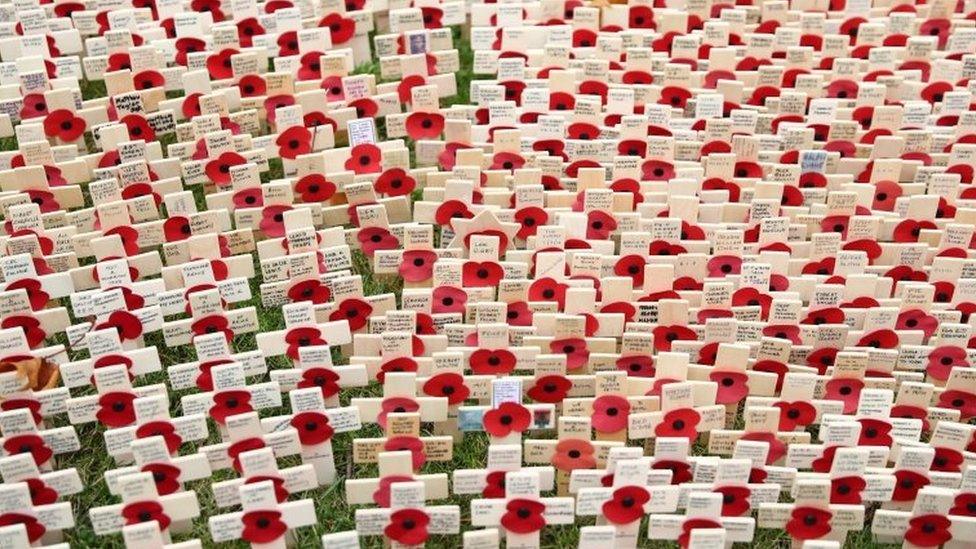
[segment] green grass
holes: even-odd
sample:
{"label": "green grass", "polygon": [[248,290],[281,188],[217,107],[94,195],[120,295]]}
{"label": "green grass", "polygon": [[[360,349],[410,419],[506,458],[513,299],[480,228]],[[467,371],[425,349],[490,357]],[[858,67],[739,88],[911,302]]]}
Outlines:
{"label": "green grass", "polygon": [[[104,451],[103,429],[94,423],[76,428],[84,450],[58,458],[58,468],[76,468],[86,489],[70,498],[76,517],[76,526],[65,532],[65,540],[73,547],[123,547],[121,535],[96,536],[91,527],[87,512],[93,507],[118,503],[118,499],[109,494],[103,473],[117,466]],[[345,479],[376,477],[376,465],[355,465],[351,458],[351,434],[339,434],[333,441],[338,480],[332,485],[296,495],[292,499],[306,497],[314,499],[318,521],[317,525],[295,531],[296,542],[302,547],[319,547],[322,534],[355,529],[354,508],[346,504]],[[480,468],[485,466],[487,436],[480,434],[468,434],[455,448],[453,462],[426,464],[425,473],[448,473],[459,468]],[[174,542],[197,538],[212,547],[206,518],[229,510],[217,509],[210,488],[210,480],[187,483],[186,489],[196,492],[203,513],[189,532],[174,534]],[[443,106],[468,102],[473,54],[468,40],[461,40],[460,29],[454,29],[463,69],[457,75],[458,95],[444,100]],[[367,258],[355,252],[354,270],[363,276],[365,291],[369,294],[393,292],[399,295],[403,284],[390,278],[373,278]],[[579,526],[593,524],[593,519],[584,519],[571,526],[551,526],[544,529],[542,537],[544,547],[576,547]],[[196,360],[191,346],[167,348],[158,332],[146,336],[146,345],[155,345],[165,366]],[[760,548],[790,547],[790,540],[782,530],[757,530],[753,545]],[[273,331],[283,328],[281,309],[262,309],[256,296],[248,305],[258,306],[261,331]],[[463,529],[470,529],[470,496],[453,496],[448,501],[437,504],[458,504],[461,509]],[[850,534],[848,546],[868,548],[876,546],[867,530]],[[341,399],[345,406],[353,396],[380,396],[380,387],[374,384],[367,388],[343,392]],[[83,96],[88,99],[105,95],[103,82],[82,82]],[[433,536],[429,542],[429,547],[459,547],[459,536]],[[236,352],[256,349],[255,337],[251,334],[235,337],[234,345]],[[262,174],[262,181],[283,177],[280,160],[273,160],[269,172]],[[677,544],[646,541],[646,520],[640,538],[643,547],[671,547]],[[282,356],[268,359],[269,368],[289,368],[291,362]],[[178,416],[180,397],[189,391],[171,391],[170,396],[173,414]],[[361,437],[382,436],[379,427],[371,424],[355,435]],[[374,73],[379,79],[379,63],[372,63],[358,68],[356,73]],[[167,377],[161,372],[141,380],[143,384],[165,382]],[[382,547],[381,537],[361,539],[363,547]],[[205,203],[202,186],[196,185],[191,188],[200,207]],[[278,460],[282,468],[301,463],[296,456]],[[17,144],[12,138],[0,141],[3,150],[15,150]],[[228,470],[216,473],[213,480],[224,480],[234,477]],[[205,444],[220,442],[216,428],[211,424],[211,437]],[[283,408],[263,411],[261,415],[275,415],[290,412]],[[196,453],[196,445],[186,444],[182,454]],[[68,425],[67,418],[61,417],[53,421],[54,426]],[[259,280],[251,282],[253,295],[258,296]],[[243,543],[227,543],[222,547],[247,546]],[[84,358],[86,353],[72,353],[72,359]],[[338,365],[345,360],[336,353],[334,357]],[[75,395],[93,394],[90,388]]]}

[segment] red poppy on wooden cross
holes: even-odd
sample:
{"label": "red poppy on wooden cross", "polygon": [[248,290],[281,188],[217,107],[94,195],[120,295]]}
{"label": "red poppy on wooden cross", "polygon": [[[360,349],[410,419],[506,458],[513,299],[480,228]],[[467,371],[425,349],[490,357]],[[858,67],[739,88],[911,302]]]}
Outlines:
{"label": "red poppy on wooden cross", "polygon": [[391,488],[398,483],[419,481],[424,484],[423,494],[426,500],[433,501],[449,498],[448,477],[446,473],[438,473],[420,474],[415,472],[412,462],[413,452],[405,450],[379,452],[376,457],[378,465],[378,478],[349,479],[345,481],[347,502],[351,505],[362,504],[372,504],[381,507],[391,507]]}
{"label": "red poppy on wooden cross", "polygon": [[214,391],[188,394],[181,398],[181,404],[185,414],[201,413],[209,415],[217,424],[224,439],[228,437],[227,424],[234,416],[258,410],[280,406],[282,402],[280,388],[275,381],[259,383],[248,385],[244,376],[244,370],[238,362],[214,366],[211,370]]}
{"label": "red poppy on wooden cross", "polygon": [[267,481],[273,482],[277,503],[285,502],[294,494],[311,490],[318,486],[314,468],[308,464],[279,469],[273,448],[261,447],[239,453],[236,458],[240,465],[240,478],[213,483],[215,501],[219,507],[226,508],[241,504],[239,486]]}
{"label": "red poppy on wooden cross", "polygon": [[472,526],[494,527],[500,524],[505,533],[506,544],[511,547],[539,547],[541,530],[548,524],[571,524],[574,519],[574,500],[569,497],[541,497],[539,475],[533,471],[515,471],[506,473],[504,498],[480,499],[472,500],[471,505]]}
{"label": "red poppy on wooden cross", "polygon": [[200,515],[200,509],[195,491],[181,491],[166,495],[158,494],[152,472],[140,472],[119,477],[117,480],[123,503],[91,508],[88,514],[97,535],[106,535],[121,531],[125,526],[149,522],[156,522],[165,540],[173,532],[184,532],[192,527],[192,520]]}
{"label": "red poppy on wooden cross", "polygon": [[260,333],[256,335],[258,347],[266,357],[284,355],[296,361],[300,358],[299,350],[306,347],[340,347],[352,342],[348,321],[340,320],[318,322],[315,306],[308,301],[285,305],[282,310],[286,312],[286,326],[284,330]]}
{"label": "red poppy on wooden cross", "polygon": [[505,496],[506,477],[508,472],[519,471],[525,471],[532,472],[538,475],[540,492],[549,492],[555,488],[555,468],[549,465],[541,466],[522,466],[522,449],[521,444],[494,444],[489,446],[485,469],[457,469],[452,474],[452,485],[454,494],[479,494],[484,498],[501,498]]}
{"label": "red poppy on wooden cross", "polygon": [[243,369],[245,377],[252,377],[261,376],[267,373],[268,369],[265,359],[260,350],[245,351],[233,354],[229,343],[222,333],[199,335],[193,339],[193,346],[196,352],[197,361],[171,365],[167,370],[171,387],[176,390],[195,388],[201,391],[210,391],[214,390],[213,367],[234,363],[240,364]]}
{"label": "red poppy on wooden cross", "polygon": [[186,482],[202,479],[210,478],[212,474],[208,460],[204,454],[191,454],[184,456],[170,456],[167,441],[162,434],[134,440],[128,444],[134,464],[106,471],[105,476],[111,494],[120,495],[123,484],[118,481],[127,475],[143,472],[151,473],[158,495],[166,495],[182,491]]}
{"label": "red poppy on wooden cross", "polygon": [[398,482],[390,486],[390,506],[374,509],[357,509],[355,513],[356,529],[360,536],[381,535],[395,547],[423,546],[431,534],[456,534],[460,532],[460,508],[456,505],[426,506],[425,483],[420,481]]}
{"label": "red poppy on wooden cross", "polygon": [[357,431],[361,428],[359,409],[353,406],[327,408],[325,399],[320,388],[312,385],[312,387],[292,389],[288,394],[293,414],[269,417],[262,419],[263,429],[267,432],[281,431],[286,425],[297,430],[300,444],[302,461],[313,468],[319,485],[327,485],[335,480],[336,473],[332,445],[332,439],[336,434]]}
{"label": "red poppy on wooden cross", "polygon": [[271,379],[278,382],[282,392],[290,392],[297,389],[317,389],[323,400],[323,407],[334,408],[340,405],[339,396],[341,389],[353,387],[362,387],[367,385],[367,370],[361,365],[354,364],[338,366],[333,365],[331,349],[328,345],[312,345],[298,348],[298,357],[295,368],[271,370]]}
{"label": "red poppy on wooden cross", "polygon": [[31,545],[40,544],[46,539],[51,540],[58,539],[62,531],[73,528],[75,524],[71,502],[59,502],[37,505],[32,502],[30,483],[24,482],[14,482],[0,485],[0,494],[3,498],[3,503],[0,507],[0,522],[6,525],[23,524],[26,529],[28,541]]}
{"label": "red poppy on wooden cross", "polygon": [[5,456],[25,454],[31,457],[38,468],[43,472],[56,470],[55,456],[78,451],[82,446],[73,426],[43,428],[36,423],[29,409],[22,408],[0,412],[0,416],[4,421],[0,423],[0,432],[3,436],[2,441],[2,448]]}
{"label": "red poppy on wooden cross", "polygon": [[240,456],[245,452],[268,447],[273,449],[276,458],[298,454],[300,450],[300,444],[297,431],[292,429],[275,432],[264,432],[256,411],[228,416],[226,425],[227,441],[216,444],[200,447],[200,452],[206,455],[213,470],[232,469],[239,474],[243,471]]}
{"label": "red poppy on wooden cross", "polygon": [[689,492],[686,497],[685,515],[651,514],[649,519],[648,538],[654,540],[674,540],[682,547],[698,546],[705,543],[704,538],[710,538],[713,542],[717,539],[728,541],[751,542],[754,534],[755,526],[755,519],[751,517],[728,517],[721,514],[724,496],[720,493],[702,490]]}
{"label": "red poppy on wooden cross", "polygon": [[[153,347],[146,348],[142,347],[125,349],[119,330],[108,328],[89,331],[75,348],[89,348],[90,358],[77,361],[67,362],[60,367],[61,375],[65,386],[69,388],[88,387],[94,382],[94,370],[117,365],[124,366],[130,381],[137,381],[141,376],[160,371],[162,367],[157,349]],[[119,300],[122,292],[118,292]]]}
{"label": "red poppy on wooden cross", "polygon": [[275,484],[270,480],[264,480],[256,483],[241,485],[238,489],[240,493],[239,497],[243,510],[227,514],[211,516],[209,520],[209,528],[214,542],[225,542],[239,539],[250,543],[251,547],[272,548],[285,548],[291,539],[291,530],[316,524],[314,502],[310,499],[281,502],[277,498]]}
{"label": "red poppy on wooden cross", "polygon": [[167,391],[164,384],[156,384],[134,388],[129,379],[129,370],[123,365],[114,365],[95,369],[92,376],[97,391],[95,395],[68,398],[66,402],[69,420],[74,424],[97,422],[107,428],[119,428],[136,424],[136,410],[133,402],[140,396],[148,396],[157,395],[167,399]]}
{"label": "red poppy on wooden cross", "polygon": [[449,405],[447,397],[417,396],[417,377],[415,373],[409,372],[391,372],[385,376],[382,397],[355,397],[350,400],[350,404],[359,408],[361,420],[365,423],[378,423],[381,427],[385,428],[388,422],[388,415],[395,413],[406,413],[419,412],[420,423],[439,422],[446,420]]}
{"label": "red poppy on wooden cross", "polygon": [[30,454],[17,454],[0,458],[0,476],[5,484],[11,485],[20,482],[26,483],[30,490],[31,499],[34,505],[45,505],[57,502],[63,497],[67,497],[81,492],[84,487],[76,468],[65,468],[55,471],[42,472]]}

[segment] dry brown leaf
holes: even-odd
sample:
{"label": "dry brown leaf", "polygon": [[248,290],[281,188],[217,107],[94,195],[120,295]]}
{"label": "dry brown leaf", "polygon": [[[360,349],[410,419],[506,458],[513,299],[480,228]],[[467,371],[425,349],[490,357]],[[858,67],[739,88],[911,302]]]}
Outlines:
{"label": "dry brown leaf", "polygon": [[23,360],[0,362],[0,373],[17,372],[17,377],[24,380],[23,390],[39,391],[56,387],[60,378],[60,373],[58,364],[43,358],[31,358]]}

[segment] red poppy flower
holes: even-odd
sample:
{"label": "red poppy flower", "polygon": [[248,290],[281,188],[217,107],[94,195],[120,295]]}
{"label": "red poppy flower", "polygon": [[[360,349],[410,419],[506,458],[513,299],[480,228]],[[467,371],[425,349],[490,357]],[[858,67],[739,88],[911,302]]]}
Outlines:
{"label": "red poppy flower", "polygon": [[3,329],[10,328],[20,327],[23,331],[29,347],[34,348],[43,343],[47,336],[46,332],[41,328],[40,321],[32,316],[20,315],[14,315],[4,318],[0,324]]}
{"label": "red poppy flower", "polygon": [[703,518],[694,518],[685,520],[682,524],[682,531],[677,540],[679,547],[685,549],[689,547],[691,532],[696,529],[716,529],[723,528],[722,524],[715,520]]}
{"label": "red poppy flower", "polygon": [[463,265],[462,272],[462,282],[465,287],[496,287],[500,281],[504,276],[504,271],[498,263],[490,261],[481,262],[473,261],[468,261]]}
{"label": "red poppy flower", "polygon": [[212,418],[219,424],[224,424],[229,416],[254,411],[250,403],[251,399],[251,395],[248,391],[240,390],[230,390],[219,392],[213,395],[214,404],[209,411]]}
{"label": "red poppy flower", "polygon": [[135,140],[142,140],[148,142],[154,141],[156,136],[154,131],[144,116],[137,114],[129,114],[121,117],[120,122],[126,126],[130,139]]}
{"label": "red poppy flower", "polygon": [[299,440],[301,444],[308,446],[321,444],[331,439],[334,433],[334,430],[329,423],[329,419],[325,414],[315,411],[308,411],[299,413],[293,416],[289,424],[298,431]]}
{"label": "red poppy flower", "polygon": [[41,402],[33,398],[5,398],[0,404],[0,410],[7,411],[21,409],[27,409],[30,413],[35,424],[39,424],[43,419],[41,412]]}
{"label": "red poppy flower", "polygon": [[591,416],[592,426],[596,431],[604,433],[614,433],[619,432],[627,428],[630,408],[630,404],[627,399],[616,395],[606,394],[595,398],[592,405],[593,409]]}
{"label": "red poppy flower", "polygon": [[411,372],[418,372],[418,364],[413,358],[407,357],[399,357],[387,361],[382,364],[380,370],[377,374],[377,378],[380,383],[384,383],[386,373]]}
{"label": "red poppy flower", "polygon": [[927,374],[937,380],[944,381],[948,379],[953,368],[968,368],[970,366],[966,349],[954,346],[942,346],[933,350],[928,356],[928,364],[926,370]]}
{"label": "red poppy flower", "polygon": [[359,174],[377,173],[381,171],[382,154],[380,150],[376,145],[369,143],[362,143],[351,148],[350,157],[345,163],[345,168]]}
{"label": "red poppy flower", "polygon": [[160,530],[166,531],[172,520],[165,514],[162,505],[156,501],[139,501],[129,503],[124,506],[120,513],[124,519],[126,525],[130,525],[154,521],[158,523]]}
{"label": "red poppy flower", "polygon": [[390,508],[390,489],[392,485],[402,482],[411,482],[415,480],[412,477],[403,475],[390,475],[379,478],[379,488],[373,493],[373,500],[379,507],[386,508]]}
{"label": "red poppy flower", "polygon": [[527,391],[527,396],[536,402],[545,403],[558,403],[563,401],[572,387],[572,382],[564,376],[560,375],[546,375],[536,379],[533,385]]}
{"label": "red poppy flower", "polygon": [[501,152],[495,154],[492,160],[492,163],[489,169],[496,170],[502,170],[502,169],[511,171],[517,169],[521,169],[525,163],[525,159],[516,153]]}
{"label": "red poppy flower", "polygon": [[409,508],[395,511],[390,515],[390,523],[384,529],[384,535],[389,539],[407,546],[423,545],[429,537],[428,528],[431,519],[426,513],[418,509]]}
{"label": "red poppy flower", "polygon": [[844,414],[850,414],[856,411],[859,400],[860,393],[864,386],[863,380],[849,378],[836,378],[828,381],[825,386],[825,393],[824,398],[828,400],[836,400],[844,403]]}
{"label": "red poppy flower", "polygon": [[896,329],[901,330],[920,330],[924,332],[926,337],[931,337],[938,327],[939,323],[935,317],[927,314],[922,310],[918,309],[914,309],[900,313],[897,320]]}
{"label": "red poppy flower", "polygon": [[27,293],[32,309],[36,311],[43,309],[47,304],[50,299],[50,295],[46,292],[44,292],[40,281],[32,278],[26,278],[12,282],[6,286],[5,291],[11,291],[20,289],[24,289]]}
{"label": "red poppy flower", "polygon": [[106,329],[113,328],[117,330],[120,338],[124,341],[129,341],[134,340],[141,336],[143,332],[143,328],[142,323],[137,316],[127,311],[115,311],[109,315],[108,319],[96,325],[96,329]]}
{"label": "red poppy flower", "polygon": [[811,324],[815,325],[828,324],[836,324],[843,323],[845,318],[845,314],[840,308],[834,307],[830,307],[808,312],[807,316],[800,322],[803,324]]}
{"label": "red poppy flower", "polygon": [[167,420],[158,420],[144,423],[138,427],[135,434],[136,438],[148,438],[154,436],[162,436],[169,452],[174,453],[178,451],[182,443],[182,437],[177,433],[174,424]]}
{"label": "red poppy flower", "polygon": [[59,495],[57,491],[49,486],[41,478],[28,478],[23,480],[27,485],[31,498],[33,506],[46,505],[57,502]]}
{"label": "red poppy flower", "polygon": [[902,469],[894,472],[896,483],[892,497],[892,501],[900,502],[915,501],[918,491],[929,484],[930,480],[924,475],[914,471]]}
{"label": "red poppy flower", "polygon": [[234,338],[233,332],[229,327],[229,321],[223,315],[217,314],[206,316],[194,321],[191,325],[191,330],[196,336],[214,333],[223,333],[229,342]]}
{"label": "red poppy flower", "polygon": [[642,165],[642,175],[641,179],[645,181],[668,181],[674,178],[676,174],[673,164],[662,160],[652,160],[645,161]]}
{"label": "red poppy flower", "polygon": [[182,472],[180,468],[167,463],[151,463],[143,466],[140,471],[151,473],[156,487],[158,495],[166,495],[174,493],[180,490],[183,486],[179,479]]}
{"label": "red poppy flower", "polygon": [[455,405],[463,403],[470,395],[470,389],[465,385],[463,376],[459,374],[451,372],[442,372],[431,377],[425,382],[422,389],[425,394],[435,397],[446,397],[450,405]]}
{"label": "red poppy flower", "polygon": [[242,515],[241,520],[244,526],[241,534],[241,538],[246,541],[257,544],[263,544],[270,543],[280,538],[286,534],[288,529],[287,524],[282,521],[282,513],[278,511],[264,510],[254,510],[246,512]]}
{"label": "red poppy flower", "polygon": [[557,303],[561,311],[565,306],[565,296],[568,286],[558,282],[554,279],[549,277],[544,277],[536,280],[529,286],[528,297],[530,301],[548,301]]}
{"label": "red poppy flower", "polygon": [[522,225],[515,236],[521,239],[525,239],[536,234],[538,227],[546,224],[549,218],[548,213],[542,208],[535,206],[529,206],[517,210],[514,215],[514,220]]}
{"label": "red poppy flower", "polygon": [[49,447],[41,436],[31,433],[17,435],[6,437],[3,444],[3,448],[8,455],[15,455],[19,454],[30,453],[38,466],[45,465],[53,456],[53,450]]}
{"label": "red poppy flower", "polygon": [[441,286],[434,289],[432,293],[433,301],[431,310],[433,314],[448,313],[464,313],[467,301],[467,293],[459,288],[445,286]]}
{"label": "red poppy flower", "polygon": [[356,24],[354,19],[344,17],[338,13],[331,13],[320,19],[318,27],[328,27],[330,32],[332,45],[346,44],[355,34],[356,30]]}
{"label": "red poppy flower", "polygon": [[483,418],[484,427],[486,432],[495,437],[505,437],[512,433],[521,433],[527,429],[531,422],[531,414],[528,409],[521,405],[513,402],[504,402],[496,408],[491,409],[485,412]]}
{"label": "red poppy flower", "polygon": [[223,153],[218,157],[207,162],[204,169],[206,176],[215,183],[219,185],[226,185],[230,183],[230,168],[234,166],[245,164],[247,161],[243,156],[235,152],[229,151]]}
{"label": "red poppy flower", "polygon": [[849,476],[845,477],[831,478],[831,490],[830,503],[835,504],[853,504],[858,505],[862,504],[862,499],[861,492],[866,488],[866,481],[862,478],[858,476]]}
{"label": "red poppy flower", "polygon": [[173,216],[166,220],[163,225],[164,236],[167,242],[175,242],[185,240],[192,236],[192,232],[189,218],[182,216]]}
{"label": "red poppy flower", "polygon": [[449,226],[455,218],[471,219],[475,216],[468,208],[464,202],[457,200],[449,200],[442,203],[437,209],[435,213],[435,221],[442,226]]}
{"label": "red poppy flower", "polygon": [[693,442],[698,437],[697,426],[701,419],[699,414],[696,410],[689,408],[682,408],[669,411],[665,413],[663,419],[655,428],[655,435],[661,437],[684,437]]}
{"label": "red poppy flower", "polygon": [[387,417],[390,413],[406,413],[417,412],[419,409],[419,403],[410,398],[404,397],[387,397],[381,403],[381,410],[377,418],[377,423],[385,429],[386,425]]}
{"label": "red poppy flower", "polygon": [[357,238],[363,251],[367,257],[373,257],[377,250],[390,250],[399,247],[399,240],[388,229],[381,227],[370,227],[361,229],[357,233]]}
{"label": "red poppy flower", "polygon": [[512,352],[506,349],[493,350],[479,349],[472,353],[469,358],[469,364],[473,373],[477,375],[508,375],[515,369],[516,363],[516,357]]}
{"label": "red poppy flower", "polygon": [[953,539],[951,531],[952,523],[947,517],[939,514],[926,514],[913,517],[909,520],[909,527],[905,534],[905,540],[914,546],[919,547],[938,547]]}
{"label": "red poppy flower", "polygon": [[683,109],[687,106],[687,102],[692,96],[691,92],[684,88],[677,86],[665,86],[660,93],[660,98],[658,101],[659,104],[669,105],[675,108]]}
{"label": "red poppy flower", "polygon": [[762,292],[753,287],[738,289],[732,296],[732,305],[737,307],[746,306],[759,306],[761,311],[761,318],[767,319],[772,303],[772,296]]}
{"label": "red poppy flower", "polygon": [[14,512],[8,512],[0,515],[0,528],[17,524],[22,524],[25,526],[28,539],[32,544],[41,539],[46,532],[46,528],[36,517],[25,514]]}
{"label": "red poppy flower", "polygon": [[931,470],[941,472],[960,472],[964,459],[963,454],[959,451],[952,448],[939,446],[935,448],[935,456],[932,463]]}
{"label": "red poppy flower", "polygon": [[233,77],[233,70],[231,60],[232,56],[241,52],[234,48],[225,48],[216,53],[209,56],[206,63],[211,79],[216,80],[228,79]]}
{"label": "red poppy flower", "polygon": [[611,523],[623,525],[630,524],[640,520],[645,514],[644,505],[650,501],[650,495],[645,488],[638,486],[625,486],[615,489],[610,499],[604,502],[601,509],[604,517]]}
{"label": "red poppy flower", "polygon": [[961,413],[961,417],[964,421],[968,421],[972,417],[976,416],[976,395],[965,391],[954,389],[943,391],[939,396],[938,406],[946,408],[958,409]]}
{"label": "red poppy flower", "polygon": [[526,534],[539,531],[547,524],[543,514],[545,510],[545,505],[538,501],[521,498],[517,498],[509,501],[506,505],[506,511],[500,520],[501,524],[507,531],[519,534]]}
{"label": "red poppy flower", "polygon": [[312,134],[307,128],[300,126],[292,126],[285,131],[279,134],[275,142],[279,148],[279,156],[285,159],[293,160],[300,155],[307,154],[312,152]]}
{"label": "red poppy flower", "polygon": [[566,366],[568,370],[575,370],[584,367],[589,359],[590,352],[588,348],[585,339],[577,338],[569,338],[551,341],[549,345],[550,351],[555,354],[563,354],[567,356]]}
{"label": "red poppy flower", "polygon": [[893,236],[895,242],[917,242],[919,238],[921,230],[934,230],[938,228],[932,221],[926,220],[918,220],[906,219],[898,224],[894,229]]}
{"label": "red poppy flower", "polygon": [[722,516],[731,516],[735,517],[742,516],[749,512],[750,508],[749,498],[751,495],[751,491],[748,487],[742,486],[727,486],[715,488],[715,491],[723,495],[722,510]]}
{"label": "red poppy flower", "polygon": [[812,404],[802,401],[789,402],[781,401],[772,405],[780,409],[779,426],[779,431],[793,431],[798,427],[805,427],[811,424],[815,421],[817,414],[817,410]]}
{"label": "red poppy flower", "polygon": [[415,179],[409,175],[406,171],[401,168],[392,168],[383,172],[377,179],[374,184],[374,189],[379,193],[388,196],[403,196],[412,193],[416,185]]}
{"label": "red poppy flower", "polygon": [[654,360],[652,356],[646,355],[621,356],[616,362],[616,369],[627,372],[628,376],[653,378],[655,374]]}
{"label": "red poppy flower", "polygon": [[39,93],[30,93],[23,96],[23,105],[20,111],[21,119],[25,120],[45,116],[49,114],[46,100],[43,94]]}
{"label": "red poppy flower", "polygon": [[306,301],[310,301],[314,304],[321,304],[327,302],[331,296],[329,288],[318,279],[311,279],[298,282],[294,284],[288,289],[287,294],[290,300],[294,302]]}
{"label": "red poppy flower", "polygon": [[267,447],[262,438],[250,437],[233,443],[228,447],[227,452],[232,461],[232,468],[240,474],[242,469],[239,457],[243,453],[249,451],[261,449]]}
{"label": "red poppy flower", "polygon": [[655,349],[659,351],[670,351],[673,341],[693,341],[697,339],[697,333],[687,326],[675,325],[669,326],[656,326],[653,331]]}
{"label": "red poppy flower", "polygon": [[899,339],[897,333],[892,330],[883,329],[881,330],[876,330],[863,336],[858,342],[857,346],[878,348],[885,349],[892,349],[898,347]]}
{"label": "red poppy flower", "polygon": [[968,492],[963,493],[958,493],[955,497],[953,507],[949,510],[947,514],[950,515],[972,517],[976,517],[976,493]]}
{"label": "red poppy flower", "polygon": [[350,326],[350,330],[357,331],[366,326],[369,317],[372,313],[373,307],[367,302],[357,298],[348,298],[339,303],[336,311],[330,314],[329,321],[347,320]]}
{"label": "red poppy flower", "polygon": [[413,140],[430,139],[435,139],[439,137],[443,131],[445,124],[443,114],[435,113],[414,112],[407,117],[405,123],[407,133]]}
{"label": "red poppy flower", "polygon": [[108,427],[122,427],[133,424],[136,418],[133,405],[136,395],[128,392],[111,392],[100,395],[99,402],[99,409],[96,413],[96,418],[104,425]]}
{"label": "red poppy flower", "polygon": [[486,485],[482,492],[482,497],[492,499],[498,499],[506,497],[506,471],[492,471],[487,474],[485,479]]}
{"label": "red poppy flower", "polygon": [[406,282],[420,282],[428,280],[432,277],[434,264],[437,260],[438,256],[436,252],[429,250],[409,250],[402,253],[401,263],[399,269],[399,273]]}
{"label": "red poppy flower", "polygon": [[588,223],[586,237],[592,239],[606,240],[617,227],[617,220],[611,215],[603,211],[595,210],[588,213]]}
{"label": "red poppy flower", "polygon": [[302,373],[302,379],[298,381],[297,386],[299,388],[320,387],[323,397],[327,399],[337,394],[340,389],[338,382],[340,378],[337,373],[330,369],[321,367],[306,369]]}
{"label": "red poppy flower", "polygon": [[295,191],[301,195],[302,202],[306,203],[323,202],[332,198],[336,191],[336,185],[326,179],[324,175],[320,174],[308,174],[299,179],[295,186]]}
{"label": "red poppy flower", "polygon": [[57,109],[46,116],[43,123],[45,135],[52,138],[56,137],[66,142],[73,142],[83,135],[87,126],[86,122],[83,118],[75,116],[73,112],[67,109]]}
{"label": "red poppy flower", "polygon": [[748,375],[742,372],[721,371],[710,373],[709,379],[718,384],[718,390],[716,398],[716,403],[721,404],[736,404],[749,395]]}
{"label": "red poppy flower", "polygon": [[861,425],[861,429],[858,446],[885,446],[890,447],[893,441],[889,433],[893,427],[889,422],[878,419],[868,418],[860,418],[857,420]]}
{"label": "red poppy flower", "polygon": [[557,443],[551,462],[556,468],[562,471],[571,471],[577,469],[591,469],[596,467],[595,449],[591,443],[585,440],[577,439],[565,439]]}
{"label": "red poppy flower", "polygon": [[822,538],[832,531],[831,522],[833,514],[829,511],[813,507],[804,506],[794,508],[791,514],[791,518],[787,523],[785,527],[786,531],[796,540],[806,540]]}
{"label": "red poppy flower", "polygon": [[286,355],[293,360],[299,360],[299,349],[302,347],[327,345],[327,341],[323,338],[320,330],[316,327],[297,327],[288,330],[285,335],[285,341],[288,345]]}
{"label": "red poppy flower", "polygon": [[713,256],[707,263],[708,273],[710,277],[724,277],[731,274],[738,274],[741,272],[742,258],[729,255]]}

